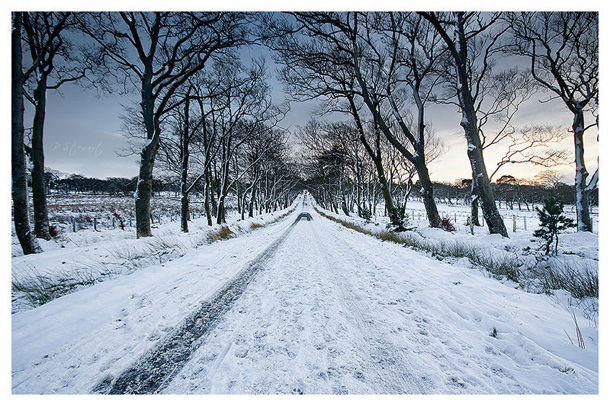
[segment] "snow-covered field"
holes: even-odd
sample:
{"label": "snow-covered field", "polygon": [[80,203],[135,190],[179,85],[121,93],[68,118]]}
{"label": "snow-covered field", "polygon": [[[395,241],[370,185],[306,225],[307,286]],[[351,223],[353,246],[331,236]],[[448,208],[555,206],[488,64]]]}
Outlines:
{"label": "snow-covered field", "polygon": [[[567,307],[567,292],[550,295],[530,293],[507,281],[499,281],[472,267],[466,259],[447,263],[408,248],[350,230],[317,214],[308,196],[305,203],[297,199],[294,212],[283,219],[219,242],[187,245],[186,251],[160,262],[144,263],[134,271],[113,277],[28,310],[12,314],[12,392],[17,393],[89,393],[102,381],[113,382],[129,367],[179,329],[185,319],[234,278],[265,250],[285,234],[275,251],[244,289],[197,340],[188,359],[162,383],[158,391],[165,393],[598,393],[598,329],[577,307]],[[117,241],[90,242],[87,246],[59,249],[41,254],[36,266],[51,270],[67,259],[100,263],[105,252],[145,241],[127,238]],[[479,229],[471,241],[501,249],[515,243],[520,251],[528,237],[495,240]],[[574,234],[570,248],[592,262],[597,260],[597,245]],[[431,238],[453,238],[450,233],[420,227],[419,232]],[[580,327],[586,348],[578,348],[574,317]],[[27,257],[15,257],[13,265],[14,276],[26,268],[18,265]],[[302,210],[311,214],[312,220],[295,221]],[[193,222],[193,234],[179,238],[196,238],[198,220]],[[459,229],[454,238],[466,238],[467,232]],[[164,225],[155,231],[162,238]],[[166,232],[178,239],[177,232]]]}
{"label": "snow-covered field", "polygon": [[[538,216],[535,210],[527,211],[524,205],[520,211],[515,204],[512,211],[503,204],[499,210],[504,220],[510,238],[506,239],[498,235],[490,235],[480,212],[479,216],[483,227],[474,227],[474,237],[470,233],[470,228],[467,223],[471,207],[463,205],[451,205],[440,203],[436,205],[442,218],[448,218],[457,230],[453,233],[449,233],[428,227],[424,206],[422,202],[412,200],[407,203],[406,213],[409,217],[408,224],[416,228],[420,234],[426,237],[438,239],[467,239],[469,243],[481,246],[488,246],[499,247],[506,250],[520,251],[528,248],[533,250],[539,247],[540,241],[533,237],[533,233],[539,226]],[[577,233],[575,228],[568,230],[560,236],[560,254],[563,255],[598,260],[598,233],[599,223],[598,208],[594,207],[592,213],[593,233]],[[383,215],[383,205],[378,205],[377,210],[377,216],[372,219],[373,223],[384,226],[388,223],[389,219]],[[565,214],[575,220],[574,206],[566,205],[564,209]]]}
{"label": "snow-covered field", "polygon": [[[38,242],[42,249],[46,251],[65,247],[86,245],[104,240],[114,240],[128,238],[135,234],[135,221],[133,214],[135,209],[133,197],[129,195],[85,194],[73,194],[69,195],[51,194],[48,198],[49,222],[59,233],[58,237],[50,241],[40,240]],[[169,229],[179,228],[180,198],[171,193],[156,193],[151,200],[152,229],[160,227],[162,232],[169,227],[162,227],[168,223],[175,223]],[[193,219],[198,219],[204,215],[204,205],[200,196],[194,196],[188,206]],[[11,249],[13,257],[23,255],[22,251],[13,229],[12,234],[12,245]],[[229,216],[236,217],[235,213],[229,209],[235,204],[233,196],[228,196],[227,203]],[[113,213],[117,214],[123,222],[124,229],[120,229],[120,221]]]}
{"label": "snow-covered field", "polygon": [[[520,210],[515,203],[512,210],[503,202],[499,206],[499,211],[504,220],[506,226],[510,236],[523,234],[531,236],[533,232],[539,225],[538,216],[536,210],[530,205],[531,210],[527,210],[525,205],[522,205]],[[470,229],[467,223],[470,212],[470,206],[459,204],[450,205],[445,203],[437,202],[437,207],[441,216],[449,219],[455,226],[458,231],[470,233]],[[409,200],[407,204],[406,213],[409,217],[409,222],[418,226],[425,226],[427,223],[423,202],[416,200]],[[598,206],[592,206],[591,215],[594,233],[597,233],[599,223]],[[576,221],[575,207],[572,205],[565,205],[564,214]],[[383,213],[384,209],[383,204],[379,203],[376,211],[379,216],[375,219],[379,221],[384,221]],[[479,219],[483,224],[483,219],[481,211],[479,209]],[[513,231],[513,215],[515,219],[515,231]],[[485,227],[483,231],[487,231]]]}

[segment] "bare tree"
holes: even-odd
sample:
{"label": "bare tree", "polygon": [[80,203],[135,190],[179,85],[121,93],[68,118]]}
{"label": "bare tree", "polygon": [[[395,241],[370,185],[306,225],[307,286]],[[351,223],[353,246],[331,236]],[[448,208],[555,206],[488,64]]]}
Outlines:
{"label": "bare tree", "polygon": [[[303,154],[307,161],[307,165],[311,166],[310,171],[315,172],[324,182],[318,182],[318,187],[325,189],[328,195],[334,197],[334,204],[339,201],[344,212],[349,216],[349,211],[345,196],[347,192],[346,186],[350,179],[350,171],[354,171],[353,175],[357,176],[359,172],[352,167],[357,160],[356,155],[361,146],[355,125],[350,122],[339,122],[327,123],[311,119],[304,127],[299,129],[297,135],[303,148]],[[359,207],[362,202],[358,201]]]}
{"label": "bare tree", "polygon": [[[369,110],[374,135],[378,131],[392,142],[405,158],[415,163],[419,176],[426,188],[426,205],[432,226],[437,226],[440,222],[432,194],[432,187],[425,163],[423,123],[420,127],[422,132],[418,140],[406,126],[399,126],[415,150],[410,152],[390,129],[392,120],[381,112],[383,103],[388,103],[385,89],[389,86],[395,98],[393,86],[397,81],[386,74],[384,80],[380,80],[383,66],[382,58],[375,47],[380,46],[367,35],[374,25],[368,25],[369,14],[353,13],[293,13],[290,22],[271,24],[270,32],[276,32],[270,46],[277,51],[284,66],[282,77],[290,87],[293,95],[302,99],[325,98],[327,111],[339,111],[353,116],[363,145],[375,167],[388,214],[393,224],[400,227],[402,220],[391,196],[381,161],[381,154],[376,152],[376,136],[370,145],[366,136],[362,106]],[[395,102],[392,111],[396,113],[398,109]],[[363,43],[368,53],[362,54]],[[372,58],[377,58],[376,62],[368,63]],[[401,120],[400,113],[394,116]],[[413,86],[421,86],[421,82]]]}
{"label": "bare tree", "polygon": [[[240,173],[248,176],[251,180],[249,187],[252,190],[258,190],[259,210],[269,212],[275,210],[283,204],[286,208],[288,196],[294,197],[294,189],[299,181],[288,156],[287,139],[286,131],[279,129],[269,128],[268,131],[261,132],[248,143],[240,155],[243,159],[243,168]],[[242,201],[242,218],[244,218],[245,210],[245,197],[249,189],[245,189]],[[252,207],[254,194],[253,193],[249,206]]]}
{"label": "bare tree", "polygon": [[[447,13],[425,12],[420,14],[434,26],[444,41],[452,58],[456,73],[456,93],[462,114],[462,119],[460,124],[464,129],[467,145],[467,151],[473,174],[473,187],[480,199],[484,217],[490,233],[508,237],[507,230],[496,205],[484,159],[480,135],[476,104],[486,70],[490,68],[493,55],[499,51],[495,46],[507,28],[496,26],[501,15],[497,13],[488,15],[483,13],[469,12],[453,12]],[[477,78],[473,78],[472,71],[479,68],[479,74]],[[472,52],[476,48],[474,44],[478,44],[478,51]]]}
{"label": "bare tree", "polygon": [[[431,227],[440,227],[440,219],[433,194],[433,185],[429,175],[426,156],[426,132],[425,109],[427,104],[434,99],[434,91],[444,67],[441,59],[444,52],[440,38],[432,26],[419,15],[411,13],[377,13],[371,16],[364,13],[356,13],[353,18],[353,26],[350,40],[355,73],[363,100],[379,124],[386,138],[414,167],[418,175],[427,216]],[[415,108],[415,119],[409,123],[401,106],[406,101],[406,97],[400,95],[409,93]],[[384,107],[391,111],[398,131],[392,131],[392,123],[381,113]]]}
{"label": "bare tree", "polygon": [[28,205],[24,145],[24,127],[23,123],[24,117],[23,88],[26,79],[22,67],[22,56],[21,37],[23,18],[23,13],[17,12],[13,14],[11,39],[12,51],[12,67],[11,101],[12,149],[11,153],[12,165],[12,186],[13,216],[16,233],[23,251],[24,255],[36,253],[39,249],[30,230],[28,211]]}
{"label": "bare tree", "polygon": [[180,186],[181,212],[180,210],[181,226],[182,232],[188,232],[189,210],[189,191],[188,187],[189,175],[189,168],[192,143],[199,134],[198,130],[203,124],[205,117],[198,119],[191,118],[191,103],[193,96],[193,86],[188,84],[185,94],[177,94],[177,97],[184,98],[185,101],[181,107],[176,109],[168,115],[168,121],[172,120],[172,125],[173,131],[161,140],[160,146],[161,162],[169,171],[177,172],[179,178]]}
{"label": "bare tree", "polygon": [[508,135],[509,143],[507,148],[504,154],[496,164],[496,168],[490,175],[490,179],[493,179],[500,169],[507,165],[522,164],[526,164],[540,166],[549,168],[568,164],[569,161],[565,150],[555,148],[555,146],[566,138],[567,133],[560,128],[549,126],[533,126],[517,129]]}
{"label": "bare tree", "polygon": [[583,137],[586,130],[596,125],[596,121],[585,126],[585,110],[597,105],[598,91],[598,14],[594,12],[531,12],[529,13],[509,13],[508,18],[515,39],[514,52],[530,58],[532,75],[544,88],[553,93],[553,98],[561,99],[573,115],[572,129],[574,137],[575,164],[576,168],[575,183],[577,225],[578,231],[591,231],[592,227],[589,211],[589,203],[587,185],[588,174],[584,159],[584,148]]}
{"label": "bare tree", "polygon": [[550,189],[554,189],[562,183],[562,178],[559,173],[555,170],[550,169],[546,169],[538,173],[535,177],[538,183]]}
{"label": "bare tree", "polygon": [[246,67],[237,60],[231,61],[224,61],[215,65],[214,73],[217,77],[219,82],[224,83],[223,89],[213,101],[218,106],[217,111],[212,111],[210,116],[212,125],[212,131],[218,134],[219,186],[216,219],[218,224],[226,222],[225,201],[230,189],[240,180],[243,174],[232,177],[231,166],[240,149],[249,139],[269,130],[269,128],[274,128],[287,112],[287,106],[273,105],[270,90],[266,80],[266,70],[264,60],[253,60],[251,66]]}
{"label": "bare tree", "polygon": [[[386,140],[385,147],[381,147],[384,151],[386,166],[389,182],[392,188],[392,194],[396,196],[396,202],[403,216],[406,214],[406,206],[409,198],[417,184],[418,193],[424,201],[425,193],[421,193],[422,187],[421,183],[417,178],[417,169],[412,162],[404,158],[396,148]],[[445,147],[442,141],[435,133],[432,126],[429,123],[424,127],[425,137],[424,145],[426,166],[441,156],[445,151]],[[407,125],[413,126],[411,117],[407,116],[405,118]]]}
{"label": "bare tree", "polygon": [[[209,199],[210,191],[210,180],[209,173],[210,167],[218,151],[220,144],[217,139],[218,134],[213,129],[210,117],[221,109],[214,101],[225,91],[226,84],[222,78],[209,78],[204,75],[198,75],[189,81],[186,94],[176,95],[186,100],[182,109],[176,109],[171,115],[175,116],[174,133],[178,137],[162,140],[161,147],[164,153],[165,163],[169,164],[169,168],[177,171],[180,179],[181,207],[181,227],[183,232],[188,232],[189,210],[189,195],[203,179],[204,181],[205,209],[208,225],[212,225],[212,216]],[[191,119],[191,100],[196,102],[198,109]],[[190,172],[193,168],[189,163],[194,160],[196,175],[192,176]]]}
{"label": "bare tree", "polygon": [[86,60],[77,61],[77,53],[73,48],[71,43],[65,39],[66,32],[72,29],[74,25],[70,13],[44,12],[23,13],[24,38],[29,58],[29,65],[26,70],[25,74],[32,82],[30,86],[26,86],[25,97],[34,105],[34,112],[31,136],[32,184],[32,189],[34,213],[34,232],[37,237],[50,240],[45,179],[43,137],[47,100],[47,91],[59,89],[63,84],[76,81],[85,77],[88,68]]}
{"label": "bare tree", "polygon": [[[489,52],[482,53],[483,47],[476,48],[472,51],[481,53],[482,65],[484,69],[472,69],[473,80],[478,84],[475,108],[479,121],[478,126],[483,154],[491,147],[504,144],[511,139],[515,142],[517,132],[513,120],[520,108],[535,92],[537,87],[528,72],[521,72],[514,66],[498,73],[494,66],[494,60],[489,60],[496,50],[503,48],[497,48]],[[471,217],[473,225],[480,226],[478,213],[479,197],[476,188],[476,182],[471,182]],[[456,94],[458,88],[454,87],[450,92]],[[498,167],[489,177],[491,181]],[[492,126],[491,131],[487,128]]]}
{"label": "bare tree", "polygon": [[[433,196],[433,189],[426,164],[425,151],[425,105],[430,100],[435,83],[434,75],[438,57],[442,52],[438,45],[440,38],[434,37],[435,31],[431,28],[426,31],[426,22],[416,15],[393,13],[295,13],[294,18],[299,26],[317,38],[318,48],[327,49],[335,69],[342,68],[343,76],[332,73],[332,69],[315,67],[324,78],[332,77],[334,86],[328,87],[329,80],[316,81],[327,86],[326,91],[348,99],[351,112],[357,111],[361,102],[368,109],[373,118],[374,126],[416,169],[423,190],[424,202],[431,227],[440,227],[440,219]],[[405,120],[401,107],[405,84],[417,107],[416,129],[410,129]],[[398,221],[400,216],[391,200],[385,203],[389,216]],[[390,197],[389,188],[383,187],[387,180],[379,175],[383,193]],[[378,168],[381,157],[371,150],[370,156]],[[312,57],[320,59],[320,51]],[[393,113],[389,115],[383,114],[384,110]]]}
{"label": "bare tree", "polygon": [[232,13],[121,12],[117,13],[89,13],[81,16],[80,28],[97,44],[98,62],[107,69],[102,73],[114,76],[125,89],[132,86],[141,92],[141,116],[147,140],[142,147],[138,180],[135,196],[136,216],[136,232],[138,237],[150,236],[150,201],[152,194],[152,184],[153,168],[161,137],[161,123],[165,115],[186,100],[182,99],[176,100],[173,96],[187,80],[203,68],[212,55],[225,49],[243,44],[246,39],[244,15]]}

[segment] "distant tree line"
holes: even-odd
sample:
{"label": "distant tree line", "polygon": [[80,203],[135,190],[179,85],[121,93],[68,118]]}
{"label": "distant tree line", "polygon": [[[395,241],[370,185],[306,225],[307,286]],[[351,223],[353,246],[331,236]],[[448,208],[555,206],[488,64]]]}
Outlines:
{"label": "distant tree line", "polygon": [[[364,218],[368,218],[372,215],[388,215],[386,210],[378,211],[378,204],[384,200],[379,183],[371,179],[358,186],[348,178],[340,182],[336,179],[317,177],[312,177],[303,183],[324,208],[340,213],[347,214],[355,213]],[[514,210],[534,211],[535,207],[540,206],[551,193],[560,198],[566,204],[575,206],[576,200],[575,192],[573,186],[561,182],[550,185],[542,183],[516,179],[509,175],[505,175],[491,185],[498,207]],[[471,197],[471,179],[459,179],[452,183],[442,182],[432,182],[435,192],[435,198],[437,202],[447,205],[468,205]],[[420,182],[417,180],[411,184],[392,184],[392,198],[399,202],[406,194],[411,201],[423,201]],[[598,188],[590,193],[590,202],[594,207],[599,204]],[[357,192],[358,188],[364,189],[364,198],[359,198]],[[406,205],[401,205],[402,214],[407,216]],[[334,196],[342,196],[339,200]]]}

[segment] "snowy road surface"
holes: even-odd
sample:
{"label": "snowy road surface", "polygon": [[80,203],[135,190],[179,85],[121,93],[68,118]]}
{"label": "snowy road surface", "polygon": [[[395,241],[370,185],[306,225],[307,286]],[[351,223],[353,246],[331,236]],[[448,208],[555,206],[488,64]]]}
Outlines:
{"label": "snowy road surface", "polygon": [[168,393],[597,393],[597,329],[582,328],[587,350],[571,345],[565,333],[573,334],[573,322],[568,311],[547,296],[531,294],[494,280],[461,263],[445,264],[401,246],[362,235],[318,215],[308,204],[303,209],[313,217],[294,223],[301,209],[280,222],[237,238],[201,248],[168,264],[102,283],[51,302],[39,308],[13,315],[13,393],[87,393],[101,382],[116,383],[120,375],[159,348],[180,326],[220,289],[240,275],[254,259],[280,239],[272,254],[232,299],[210,329],[189,345],[189,356],[161,382],[158,391]]}

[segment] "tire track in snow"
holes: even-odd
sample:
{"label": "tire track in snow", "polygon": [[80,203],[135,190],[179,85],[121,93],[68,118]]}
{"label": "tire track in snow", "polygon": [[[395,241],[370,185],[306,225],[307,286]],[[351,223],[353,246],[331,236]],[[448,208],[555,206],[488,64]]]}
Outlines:
{"label": "tire track in snow", "polygon": [[172,332],[157,346],[143,356],[115,379],[107,378],[100,382],[93,388],[92,392],[100,394],[147,394],[158,393],[181,370],[207,334],[211,331],[218,321],[231,307],[235,300],[239,298],[255,275],[260,271],[273,256],[295,226],[303,218],[300,214],[282,235],[262,252],[241,271],[236,278],[226,284],[212,297],[203,303],[199,309],[186,318],[184,322]]}

